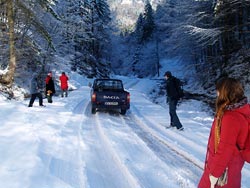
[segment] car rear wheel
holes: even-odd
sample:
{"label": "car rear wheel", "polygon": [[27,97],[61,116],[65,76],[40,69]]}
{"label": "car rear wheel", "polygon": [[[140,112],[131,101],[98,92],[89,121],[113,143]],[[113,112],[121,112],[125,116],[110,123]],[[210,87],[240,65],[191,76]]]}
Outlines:
{"label": "car rear wheel", "polygon": [[126,109],[121,109],[121,114],[124,115],[126,114]]}
{"label": "car rear wheel", "polygon": [[92,108],[91,112],[93,113],[91,114],[95,114],[96,112],[96,108]]}

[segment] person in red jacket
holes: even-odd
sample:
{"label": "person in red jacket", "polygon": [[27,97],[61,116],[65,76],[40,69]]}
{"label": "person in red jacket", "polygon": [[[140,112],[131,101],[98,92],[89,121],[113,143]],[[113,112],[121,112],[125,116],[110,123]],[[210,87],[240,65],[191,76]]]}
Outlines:
{"label": "person in red jacket", "polygon": [[[244,149],[245,142],[247,138],[248,132],[248,123],[246,116],[250,116],[250,107],[244,94],[243,88],[241,84],[238,80],[231,78],[221,78],[216,84],[217,95],[216,104],[216,112],[214,120],[211,129],[207,147],[207,152],[205,162],[204,171],[197,188],[241,188],[241,171],[244,165],[244,161],[241,155],[241,149]],[[224,181],[220,181],[222,174],[225,174],[225,178],[224,185],[219,183]]]}
{"label": "person in red jacket", "polygon": [[66,98],[68,95],[68,76],[64,73],[66,72],[62,72],[62,73],[59,79],[60,79],[61,87],[61,92],[62,90],[61,97],[64,97],[64,93]]}

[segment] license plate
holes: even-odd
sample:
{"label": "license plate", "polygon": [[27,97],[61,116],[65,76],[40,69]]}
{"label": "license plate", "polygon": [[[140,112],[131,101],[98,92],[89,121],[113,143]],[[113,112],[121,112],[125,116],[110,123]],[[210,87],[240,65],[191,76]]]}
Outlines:
{"label": "license plate", "polygon": [[105,105],[118,105],[118,102],[105,102]]}

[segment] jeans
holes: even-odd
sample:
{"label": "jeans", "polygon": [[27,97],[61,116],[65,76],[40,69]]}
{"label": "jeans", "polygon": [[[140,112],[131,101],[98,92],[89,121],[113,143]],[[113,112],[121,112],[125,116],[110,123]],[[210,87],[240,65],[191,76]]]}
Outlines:
{"label": "jeans", "polygon": [[178,129],[182,128],[182,125],[178,117],[176,112],[176,108],[178,101],[179,100],[173,99],[169,99],[168,97],[169,106],[170,122],[171,126],[175,126]]}
{"label": "jeans", "polygon": [[61,92],[61,97],[64,97],[64,93],[65,93],[65,97],[69,96],[68,95],[68,90],[66,89],[62,89]]}
{"label": "jeans", "polygon": [[37,96],[39,99],[39,105],[42,106],[43,105],[43,101],[42,94],[40,93],[34,93],[36,94],[32,94],[31,97],[29,104],[29,107],[32,107],[34,102]]}

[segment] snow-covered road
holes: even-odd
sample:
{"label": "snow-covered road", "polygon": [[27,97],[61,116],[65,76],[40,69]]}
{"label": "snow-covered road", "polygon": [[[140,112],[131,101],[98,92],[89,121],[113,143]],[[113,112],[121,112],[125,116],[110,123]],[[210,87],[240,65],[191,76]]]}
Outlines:
{"label": "snow-covered road", "polygon": [[[183,102],[178,109],[178,113],[185,130],[181,131],[164,128],[169,122],[168,109],[162,105],[158,105],[151,102],[142,86],[146,86],[149,80],[128,80],[124,82],[131,95],[131,108],[125,116],[112,112],[98,112],[94,115],[90,112],[90,88],[86,85],[70,93],[68,98],[54,97],[53,104],[46,104],[45,108],[38,107],[37,100],[33,108],[27,108],[28,101],[16,102],[0,99],[1,116],[0,135],[0,187],[9,188],[195,188],[202,173],[203,163],[206,151],[206,146],[212,119],[207,113],[201,111],[201,103],[194,101]],[[246,164],[243,173],[242,188],[247,188],[250,183],[250,165]]]}

